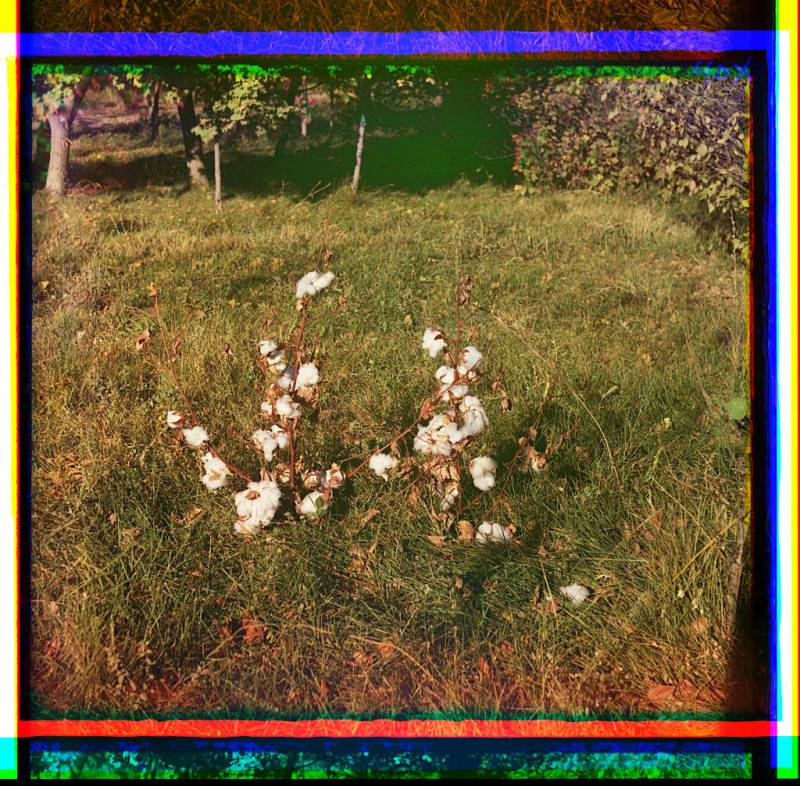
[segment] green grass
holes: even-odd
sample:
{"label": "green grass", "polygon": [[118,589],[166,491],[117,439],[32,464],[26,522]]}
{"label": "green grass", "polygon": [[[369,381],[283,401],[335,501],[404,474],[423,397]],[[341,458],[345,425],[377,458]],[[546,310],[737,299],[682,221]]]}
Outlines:
{"label": "green grass", "polygon": [[[718,245],[656,204],[581,192],[521,197],[508,188],[457,181],[420,194],[384,189],[356,197],[334,183],[316,203],[285,193],[232,195],[217,214],[210,196],[156,184],[70,196],[53,208],[36,195],[33,348],[33,685],[39,711],[353,713],[445,711],[579,713],[715,712],[739,708],[731,662],[746,670],[735,634],[736,599],[731,594],[744,524],[747,434],[723,413],[724,402],[747,391],[747,269]],[[539,430],[542,445],[570,433],[542,475],[514,473],[491,518],[517,526],[518,545],[484,547],[452,540],[439,549],[428,538],[443,532],[424,503],[412,505],[407,481],[358,476],[337,497],[329,516],[316,524],[275,525],[271,539],[235,536],[231,495],[205,491],[196,462],[165,427],[164,412],[182,403],[167,373],[146,287],[155,281],[170,335],[183,340],[177,370],[201,418],[227,457],[255,474],[259,463],[247,437],[257,427],[263,382],[254,371],[256,343],[265,336],[286,338],[295,324],[293,285],[314,263],[327,211],[336,282],[314,304],[308,335],[317,341],[324,381],[320,409],[302,432],[301,448],[310,466],[365,454],[414,420],[438,366],[419,347],[426,325],[452,326],[452,286],[457,268],[474,276],[476,343],[487,357],[480,395],[492,420],[479,445],[503,464],[511,458],[550,387]],[[82,154],[144,162],[151,152],[101,136]],[[593,589],[589,602],[549,609],[544,596],[575,580]],[[265,625],[262,641],[224,640],[247,614]],[[514,402],[506,414],[489,386],[496,373]],[[656,685],[679,685],[675,698],[653,703],[646,695]],[[496,499],[491,493],[470,512],[476,526]],[[136,338],[147,325],[153,336],[142,352],[135,351]]]}

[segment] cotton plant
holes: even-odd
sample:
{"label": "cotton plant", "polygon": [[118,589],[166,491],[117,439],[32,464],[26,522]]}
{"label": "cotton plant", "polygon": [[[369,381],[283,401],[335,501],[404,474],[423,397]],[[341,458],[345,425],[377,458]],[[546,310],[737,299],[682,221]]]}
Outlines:
{"label": "cotton plant", "polygon": [[[449,338],[438,327],[429,327],[423,332],[422,347],[432,359],[442,355],[446,362],[434,371],[436,385],[429,417],[419,424],[413,442],[413,450],[425,459],[422,469],[429,479],[441,511],[446,512],[461,502],[464,493],[462,475],[465,458],[472,449],[474,441],[489,425],[489,418],[474,388],[481,378],[481,368],[484,358],[480,350],[474,345],[461,346],[461,307],[469,304],[472,283],[469,277],[461,277],[458,282],[457,303],[458,328],[455,340]],[[478,456],[468,463],[474,486],[480,491],[486,491],[493,486],[496,463],[490,456]]]}
{"label": "cotton plant", "polygon": [[[344,484],[346,475],[335,462],[329,469],[302,471],[303,459],[297,452],[297,431],[309,408],[318,402],[321,377],[319,362],[310,356],[303,340],[311,301],[330,285],[336,276],[329,270],[305,273],[295,286],[296,308],[302,315],[291,346],[283,346],[271,336],[258,341],[258,355],[268,384],[260,408],[261,425],[252,432],[251,444],[263,460],[258,481],[224,460],[213,446],[209,432],[198,420],[186,398],[188,413],[170,409],[166,414],[166,425],[179,433],[185,446],[198,452],[203,471],[201,482],[210,491],[215,492],[224,487],[234,473],[247,482],[246,487],[232,495],[236,512],[234,531],[252,536],[269,526],[280,512],[294,511],[301,518],[312,519],[321,517],[328,509],[333,491]],[[149,294],[155,298],[155,308],[163,337],[164,331],[158,307],[158,291],[152,286]],[[177,381],[165,341],[165,349],[176,386],[183,395],[183,389]]]}
{"label": "cotton plant", "polygon": [[[420,348],[440,364],[433,373],[435,382],[432,393],[423,407],[411,441],[412,454],[419,474],[433,494],[437,518],[452,522],[454,509],[460,513],[464,503],[466,468],[476,490],[482,495],[495,487],[497,463],[491,456],[480,455],[467,459],[474,451],[476,440],[490,425],[486,411],[475,389],[481,378],[484,355],[475,345],[461,346],[461,307],[469,305],[472,283],[468,276],[458,280],[457,303],[458,328],[454,340],[436,325],[424,329]],[[407,463],[381,450],[369,458],[369,469],[378,477],[385,481]],[[474,534],[477,543],[504,542],[513,540],[513,529],[493,522],[483,522]],[[392,449],[397,450],[396,442],[391,442]]]}

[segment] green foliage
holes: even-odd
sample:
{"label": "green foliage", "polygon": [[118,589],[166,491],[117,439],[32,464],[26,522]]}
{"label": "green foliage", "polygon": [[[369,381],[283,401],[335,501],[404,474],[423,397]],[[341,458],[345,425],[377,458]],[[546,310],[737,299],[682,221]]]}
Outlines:
{"label": "green foliage", "polygon": [[518,131],[515,135],[515,169],[529,186],[588,188],[604,192],[655,186],[663,195],[686,194],[698,198],[710,213],[717,213],[746,230],[749,199],[748,156],[748,80],[742,73],[725,71],[721,76],[680,76],[662,73],[658,78],[569,75],[529,80],[509,96],[509,108]]}
{"label": "green foliage", "polygon": [[206,143],[237,129],[261,136],[274,129],[281,120],[296,111],[296,107],[286,102],[287,93],[281,69],[245,66],[201,66],[199,70],[196,93],[204,108],[204,114],[194,132]]}

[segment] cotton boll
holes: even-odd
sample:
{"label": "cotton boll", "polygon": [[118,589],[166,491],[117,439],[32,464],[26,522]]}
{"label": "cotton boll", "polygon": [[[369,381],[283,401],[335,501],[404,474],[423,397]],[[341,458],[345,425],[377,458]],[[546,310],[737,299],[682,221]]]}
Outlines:
{"label": "cotton boll", "polygon": [[465,370],[468,371],[478,368],[484,358],[482,354],[475,346],[467,346],[461,353],[461,361]]}
{"label": "cotton boll", "polygon": [[270,430],[272,433],[277,443],[278,448],[283,449],[287,447],[289,442],[288,433],[278,425],[273,425]]}
{"label": "cotton boll", "polygon": [[318,491],[314,491],[304,497],[299,504],[298,511],[301,516],[312,518],[320,517],[327,509],[327,503],[322,493]]}
{"label": "cotton boll", "polygon": [[344,474],[337,464],[333,464],[330,469],[323,473],[322,482],[321,484],[323,488],[330,489],[338,489],[344,484],[345,478]]}
{"label": "cotton boll", "polygon": [[288,394],[280,397],[275,403],[274,410],[279,416],[290,419],[296,419],[300,417],[302,413],[301,407],[299,403],[293,401]]}
{"label": "cotton boll", "polygon": [[436,379],[440,382],[439,395],[444,401],[451,401],[463,398],[469,391],[468,385],[462,384],[454,384],[456,376],[454,368],[447,366],[440,366],[435,373]]}
{"label": "cotton boll", "polygon": [[284,391],[290,391],[293,387],[296,374],[295,366],[289,366],[284,369],[282,376],[278,380],[278,384]]}
{"label": "cotton boll", "polygon": [[317,280],[316,285],[318,291],[323,289],[330,285],[335,277],[334,273],[331,271],[327,271],[320,276]]}
{"label": "cotton boll", "polygon": [[253,440],[257,447],[262,448],[266,462],[272,462],[276,449],[285,448],[288,444],[288,436],[284,430],[278,425],[273,425],[270,430],[257,430],[253,435]]}
{"label": "cotton boll", "polygon": [[331,271],[321,274],[316,271],[310,271],[299,280],[296,287],[296,298],[299,300],[306,296],[313,296],[328,286],[333,280],[335,276]]}
{"label": "cotton boll", "polygon": [[585,601],[590,596],[590,592],[585,586],[574,583],[567,586],[559,588],[560,593],[577,605]]}
{"label": "cotton boll", "polygon": [[445,347],[446,343],[440,331],[434,328],[427,328],[424,332],[422,346],[424,350],[428,351],[431,358],[435,358]]}
{"label": "cotton boll", "polygon": [[272,355],[268,357],[268,364],[270,368],[279,373],[283,372],[287,366],[283,353],[278,352],[272,356]]}
{"label": "cotton boll", "polygon": [[452,445],[458,444],[464,437],[464,435],[455,422],[449,422],[440,429],[437,435],[437,439],[446,439]]}
{"label": "cotton boll", "polygon": [[414,439],[413,445],[413,449],[418,452],[425,454],[431,454],[434,441],[430,429],[426,426],[419,425],[418,428],[418,432]]}
{"label": "cotton boll", "polygon": [[274,341],[270,340],[263,340],[259,345],[261,354],[266,362],[269,369],[274,372],[281,373],[286,369],[287,365],[285,358],[284,351],[280,349]]}
{"label": "cotton boll", "polygon": [[185,420],[185,413],[180,411],[173,411],[171,410],[167,412],[166,418],[167,424],[171,429],[176,429],[182,426]]}
{"label": "cotton boll", "polygon": [[234,531],[240,534],[254,535],[261,529],[261,525],[252,518],[249,517],[245,519],[237,519],[234,523]]}
{"label": "cotton boll", "polygon": [[295,389],[312,387],[319,382],[319,372],[317,366],[313,363],[309,362],[301,365],[296,372],[294,365],[287,367],[278,381],[278,385],[284,390],[289,391]]}
{"label": "cotton boll", "polygon": [[497,542],[504,542],[513,540],[513,534],[510,529],[495,522],[484,521],[478,528],[475,534],[475,540],[480,543]]}
{"label": "cotton boll", "polygon": [[310,387],[319,383],[319,372],[317,366],[313,363],[309,362],[301,365],[298,372],[296,383],[297,387]]}
{"label": "cotton boll", "polygon": [[275,408],[273,403],[269,401],[263,401],[261,404],[260,409],[262,413],[268,416],[271,416],[275,414]]}
{"label": "cotton boll", "polygon": [[315,294],[315,290],[314,285],[320,275],[315,271],[311,271],[306,274],[297,282],[296,289],[296,297],[298,300],[307,295],[311,295]]}
{"label": "cotton boll", "polygon": [[369,468],[379,477],[388,482],[388,471],[392,469],[397,463],[395,458],[388,454],[378,453],[371,456],[369,463]]}
{"label": "cotton boll", "polygon": [[439,388],[438,394],[442,399],[444,401],[448,402],[457,401],[469,394],[469,386],[466,384],[455,384],[453,385],[444,385]]}
{"label": "cotton boll", "polygon": [[455,380],[455,372],[453,368],[445,365],[438,367],[435,373],[435,378],[443,385],[451,385]]}
{"label": "cotton boll", "polygon": [[426,454],[438,455],[447,457],[453,453],[453,445],[459,442],[463,437],[454,421],[446,414],[440,414],[431,419],[427,425],[418,427],[418,432],[414,441],[414,450]]}
{"label": "cotton boll", "polygon": [[203,447],[205,443],[209,441],[210,437],[204,428],[198,425],[191,428],[184,428],[182,431],[186,443],[190,448],[199,449]]}
{"label": "cotton boll", "polygon": [[213,491],[225,485],[228,477],[231,473],[228,467],[221,459],[210,452],[206,452],[202,458],[203,467],[205,473],[201,479],[205,486],[211,491]]}
{"label": "cotton boll", "polygon": [[247,483],[247,488],[234,495],[238,519],[234,526],[237,532],[253,534],[270,523],[274,517],[280,503],[281,493],[277,483],[269,479]]}
{"label": "cotton boll", "polygon": [[478,475],[473,475],[473,480],[475,487],[482,491],[487,491],[495,485],[495,475],[489,473]]}
{"label": "cotton boll", "polygon": [[488,418],[482,405],[478,398],[467,394],[459,407],[463,417],[463,423],[461,427],[461,431],[464,436],[474,436],[483,431],[489,424]]}
{"label": "cotton boll", "polygon": [[469,465],[469,469],[475,486],[482,491],[487,491],[495,485],[495,479],[496,463],[491,457],[481,456],[472,460]]}

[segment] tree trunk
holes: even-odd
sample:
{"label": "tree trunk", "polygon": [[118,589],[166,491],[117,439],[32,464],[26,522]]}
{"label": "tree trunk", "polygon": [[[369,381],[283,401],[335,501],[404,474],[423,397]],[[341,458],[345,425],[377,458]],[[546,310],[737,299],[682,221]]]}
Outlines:
{"label": "tree trunk", "polygon": [[84,79],[76,85],[73,91],[71,106],[64,110],[52,110],[47,117],[50,130],[50,139],[51,143],[47,177],[45,187],[52,196],[61,197],[66,193],[66,188],[68,175],[69,151],[72,127],[78,110],[85,95],[92,83],[92,79]]}
{"label": "tree trunk", "polygon": [[[288,116],[280,123],[274,151],[274,157],[278,158],[282,157],[285,151],[289,136],[291,118]],[[286,103],[290,106],[294,106],[300,83],[300,76],[296,74],[292,74],[290,80],[286,97]]]}
{"label": "tree trunk", "polygon": [[359,127],[358,142],[356,152],[356,160],[351,189],[354,194],[358,191],[361,170],[363,149],[366,124],[366,117],[362,113]]}
{"label": "tree trunk", "polygon": [[190,187],[208,187],[208,182],[201,156],[202,152],[202,143],[200,138],[192,131],[197,124],[197,118],[195,110],[192,90],[183,90],[179,97],[178,108],[183,138],[188,179]]}
{"label": "tree trunk", "polygon": [[54,197],[61,197],[65,194],[68,170],[69,152],[68,118],[58,111],[53,111],[47,117],[50,129],[50,155],[45,189]]}
{"label": "tree trunk", "polygon": [[308,115],[308,97],[306,89],[306,79],[304,75],[301,81],[300,104],[300,132],[301,138],[305,140],[307,137]]}
{"label": "tree trunk", "polygon": [[221,152],[219,139],[214,140],[214,172],[215,178],[214,182],[215,188],[215,204],[217,212],[222,210],[221,160]]}
{"label": "tree trunk", "polygon": [[159,133],[159,106],[161,85],[160,80],[156,80],[153,85],[152,98],[152,103],[150,117],[150,143],[154,145]]}

